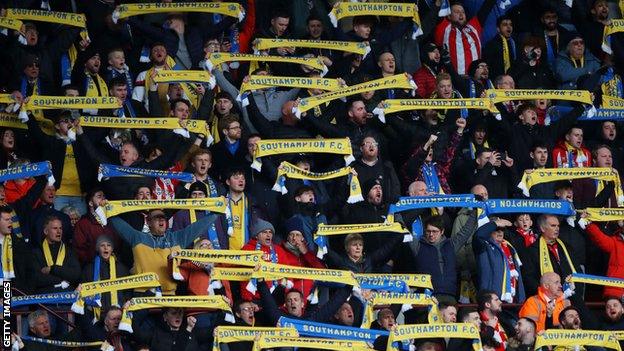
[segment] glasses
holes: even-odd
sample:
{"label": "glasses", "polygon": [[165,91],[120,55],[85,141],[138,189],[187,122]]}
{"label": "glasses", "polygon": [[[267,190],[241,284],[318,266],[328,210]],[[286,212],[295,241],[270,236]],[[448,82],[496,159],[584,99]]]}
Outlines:
{"label": "glasses", "polygon": [[377,147],[378,145],[378,143],[376,142],[364,142],[363,141],[362,146],[372,146]]}
{"label": "glasses", "polygon": [[571,44],[576,45],[583,45],[584,43],[584,41],[582,40],[575,40],[571,41]]}

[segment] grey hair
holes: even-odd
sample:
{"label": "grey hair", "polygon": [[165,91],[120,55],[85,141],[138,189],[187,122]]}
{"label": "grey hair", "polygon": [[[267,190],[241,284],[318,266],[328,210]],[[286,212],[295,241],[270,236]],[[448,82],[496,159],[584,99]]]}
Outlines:
{"label": "grey hair", "polygon": [[28,323],[30,328],[33,328],[35,325],[36,320],[40,317],[45,316],[47,319],[48,317],[48,313],[44,310],[36,310],[28,315]]}

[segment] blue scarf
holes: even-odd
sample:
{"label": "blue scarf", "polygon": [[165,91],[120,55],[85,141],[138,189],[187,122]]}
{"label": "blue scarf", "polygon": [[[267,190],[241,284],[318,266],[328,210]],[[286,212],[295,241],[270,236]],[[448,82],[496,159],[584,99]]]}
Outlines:
{"label": "blue scarf", "polygon": [[[20,91],[23,97],[26,97],[31,96],[27,93],[28,85],[28,81],[26,77],[22,75],[20,86]],[[36,90],[36,95],[41,95],[42,93],[40,82],[40,78],[35,78],[35,83],[36,87],[32,88],[34,93]]]}
{"label": "blue scarf", "polygon": [[552,44],[548,35],[544,33],[544,37],[546,46],[546,55],[548,64],[551,66],[554,64],[555,60],[555,56],[556,54]]}
{"label": "blue scarf", "polygon": [[0,182],[5,182],[11,180],[23,178],[29,178],[44,175],[52,176],[52,172],[50,164],[48,161],[43,161],[45,162],[32,163],[2,170],[0,170]]}
{"label": "blue scarf", "polygon": [[513,213],[529,213],[550,214],[564,216],[572,216],[576,213],[571,203],[564,200],[550,200],[528,199],[491,199],[485,202],[487,215]]}
{"label": "blue scarf", "polygon": [[194,178],[191,173],[183,172],[176,172],[148,169],[144,169],[107,164],[101,164],[99,168],[98,180],[101,181],[102,178],[137,176],[142,176],[156,178],[163,178],[182,181],[183,182],[192,182]]}
{"label": "blue scarf", "polygon": [[[601,108],[596,110],[595,116],[589,117],[586,110],[577,120],[580,121],[624,121],[624,110],[614,109],[605,109]],[[547,110],[548,115],[547,116],[551,123],[561,118],[561,116],[566,114],[574,108],[567,106],[554,106]]]}
{"label": "blue scarf", "polygon": [[425,162],[421,167],[421,172],[425,183],[426,183],[428,192],[438,194],[443,193],[437,173],[437,168],[435,163],[431,162]]}
{"label": "blue scarf", "polygon": [[373,344],[377,338],[381,336],[389,336],[389,332],[384,330],[367,329],[322,323],[285,317],[281,317],[278,321],[277,326],[295,328],[298,332],[300,336],[307,337],[347,340],[365,341]]}
{"label": "blue scarf", "polygon": [[43,305],[66,304],[71,304],[75,302],[78,298],[78,293],[74,292],[65,292],[63,293],[55,293],[34,295],[20,296],[11,298],[11,307],[16,307],[41,304]]}
{"label": "blue scarf", "polygon": [[390,205],[388,214],[392,214],[417,209],[440,207],[482,207],[483,203],[475,200],[474,194],[454,194],[452,195],[415,196],[413,197],[401,197],[397,203]]}

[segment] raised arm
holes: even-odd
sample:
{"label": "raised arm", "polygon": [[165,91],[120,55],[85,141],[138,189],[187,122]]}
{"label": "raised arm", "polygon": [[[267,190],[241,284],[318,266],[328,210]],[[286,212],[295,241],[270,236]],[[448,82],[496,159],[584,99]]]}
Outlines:
{"label": "raised arm", "polygon": [[213,214],[210,214],[183,229],[169,234],[179,243],[182,248],[187,247],[193,243],[193,241],[203,234],[207,232],[210,225],[217,219],[217,215]]}
{"label": "raised arm", "polygon": [[132,246],[134,246],[135,243],[140,236],[144,235],[144,233],[137,230],[132,227],[125,221],[117,216],[113,216],[115,217],[108,218],[108,221],[119,235],[122,239]]}
{"label": "raised arm", "polygon": [[450,239],[456,253],[462,248],[470,237],[475,231],[477,227],[477,220],[476,211],[477,210],[473,209],[468,217],[466,224]]}

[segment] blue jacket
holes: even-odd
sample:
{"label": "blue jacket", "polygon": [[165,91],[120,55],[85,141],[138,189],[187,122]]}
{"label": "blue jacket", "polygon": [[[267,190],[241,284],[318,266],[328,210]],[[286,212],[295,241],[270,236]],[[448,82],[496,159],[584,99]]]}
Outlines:
{"label": "blue jacket", "polygon": [[457,290],[457,285],[456,256],[457,252],[474,232],[477,227],[477,218],[475,210],[472,210],[465,225],[454,235],[449,238],[443,236],[441,240],[438,244],[434,245],[427,242],[423,239],[413,241],[409,244],[416,266],[416,273],[426,274],[430,274],[435,293],[456,296]]}
{"label": "blue jacket", "polygon": [[[502,290],[503,278],[505,271],[505,256],[500,246],[492,239],[490,235],[496,228],[496,223],[492,221],[479,228],[473,238],[473,250],[477,261],[478,279],[478,288],[481,290],[490,290],[496,292],[498,296],[502,296]],[[523,282],[520,273],[520,262],[514,258],[514,263],[519,274],[518,279],[518,284],[516,288],[516,298],[518,303],[523,303],[526,299]],[[516,255],[516,249],[509,245],[513,255]]]}
{"label": "blue jacket", "polygon": [[575,67],[566,51],[563,51],[558,54],[555,61],[555,77],[559,84],[559,89],[577,89],[577,80],[580,76],[596,72],[601,66],[600,62],[586,49],[584,55],[584,63],[583,67]]}

